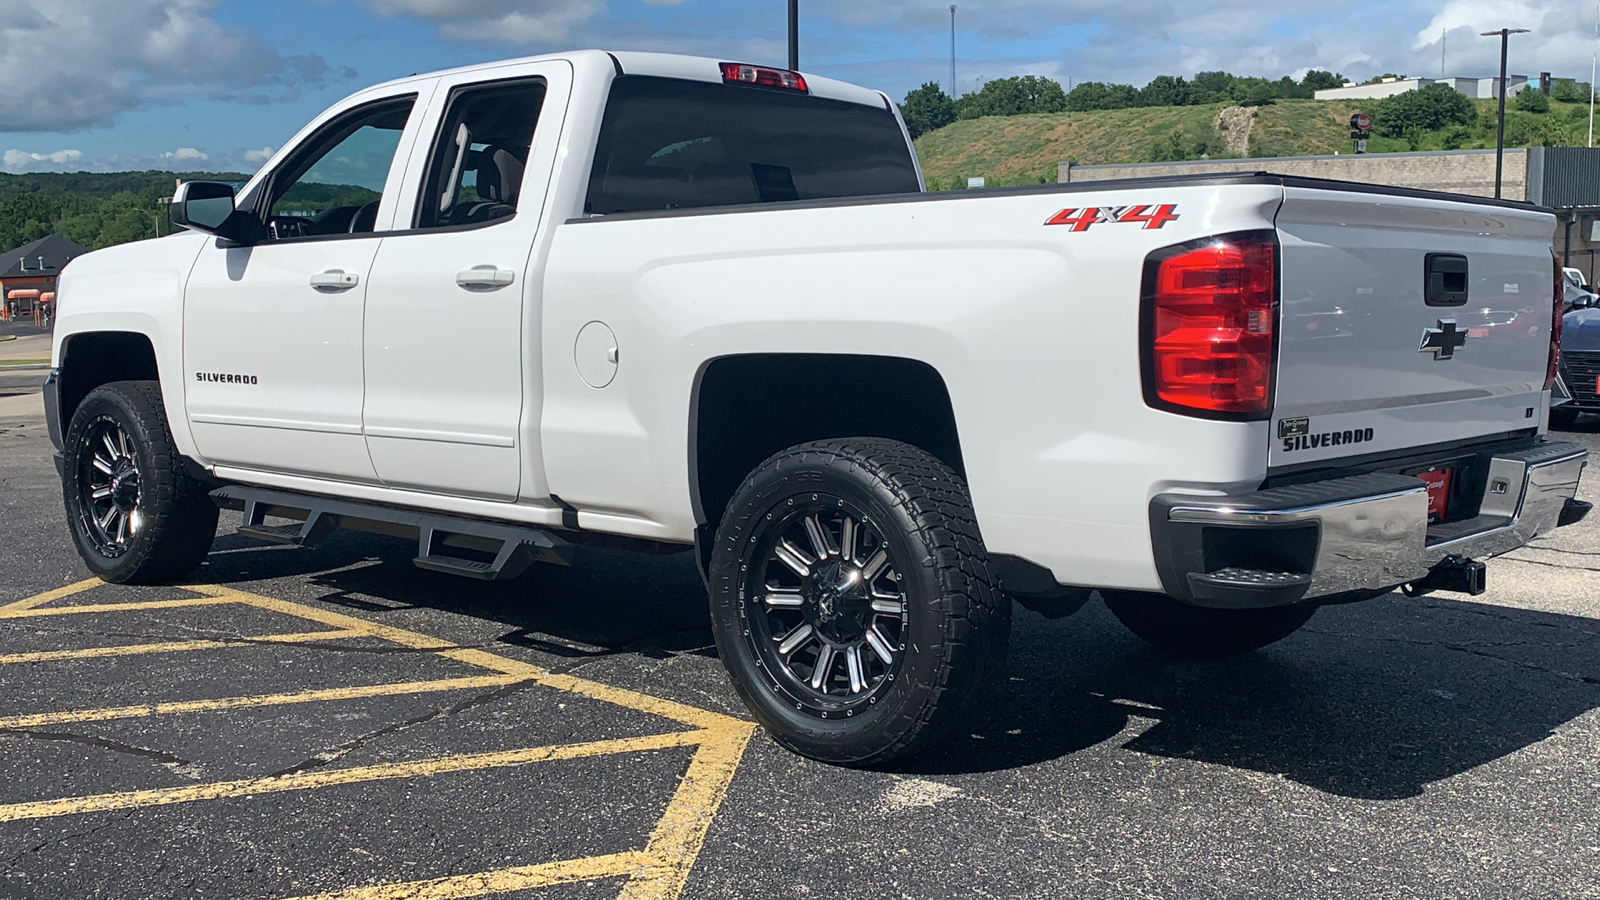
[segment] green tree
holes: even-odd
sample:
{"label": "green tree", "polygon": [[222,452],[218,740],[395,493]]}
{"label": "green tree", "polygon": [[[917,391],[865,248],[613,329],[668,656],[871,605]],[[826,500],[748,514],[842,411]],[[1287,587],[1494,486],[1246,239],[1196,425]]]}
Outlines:
{"label": "green tree", "polygon": [[942,89],[937,82],[928,82],[907,94],[899,109],[913,138],[948,125],[956,119],[956,104]]}
{"label": "green tree", "polygon": [[1345,77],[1339,74],[1321,70],[1308,70],[1302,78],[1300,84],[1301,88],[1306,91],[1306,98],[1311,97],[1316,90],[1322,90],[1340,87],[1345,83]]}
{"label": "green tree", "polygon": [[1045,77],[1029,75],[997,79],[986,82],[979,91],[962,96],[956,103],[956,115],[963,120],[987,116],[1005,116],[1038,113],[1049,113],[1066,111],[1068,107],[1065,93],[1059,83]]}
{"label": "green tree", "polygon": [[1590,99],[1590,84],[1582,82],[1569,78],[1555,78],[1552,83],[1550,96],[1553,100],[1570,103],[1587,103]]}
{"label": "green tree", "polygon": [[1472,124],[1476,118],[1476,108],[1467,97],[1445,84],[1437,83],[1418,90],[1399,94],[1376,101],[1373,116],[1373,130],[1382,137],[1404,138],[1408,132],[1440,130],[1452,125]]}
{"label": "green tree", "polygon": [[1516,108],[1521,111],[1535,113],[1547,113],[1550,109],[1550,98],[1538,89],[1530,86],[1517,93],[1515,97]]}
{"label": "green tree", "polygon": [[1082,111],[1129,108],[1137,105],[1138,91],[1129,84],[1109,84],[1091,81],[1078,84],[1066,96],[1066,110],[1071,111]]}
{"label": "green tree", "polygon": [[1189,105],[1191,101],[1191,86],[1182,76],[1161,75],[1153,79],[1139,92],[1139,105],[1147,107],[1171,107]]}

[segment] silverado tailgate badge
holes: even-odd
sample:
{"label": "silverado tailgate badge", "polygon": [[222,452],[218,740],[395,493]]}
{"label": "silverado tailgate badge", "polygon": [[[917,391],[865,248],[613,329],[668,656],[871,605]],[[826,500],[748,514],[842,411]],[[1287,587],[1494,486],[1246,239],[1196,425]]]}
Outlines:
{"label": "silverado tailgate badge", "polygon": [[1179,218],[1176,204],[1142,204],[1125,206],[1076,208],[1064,209],[1049,218],[1044,225],[1070,225],[1073,232],[1084,232],[1095,224],[1108,223],[1139,223],[1147,230],[1160,229],[1166,224]]}
{"label": "silverado tailgate badge", "polygon": [[1464,347],[1468,337],[1468,331],[1459,330],[1455,319],[1438,319],[1436,327],[1424,328],[1418,352],[1432,352],[1435,360],[1445,360],[1452,359],[1456,350]]}

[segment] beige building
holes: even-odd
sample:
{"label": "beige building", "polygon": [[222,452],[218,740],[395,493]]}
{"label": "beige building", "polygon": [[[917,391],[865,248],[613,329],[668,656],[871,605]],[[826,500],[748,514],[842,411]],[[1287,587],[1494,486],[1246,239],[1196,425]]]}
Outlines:
{"label": "beige building", "polygon": [[[1075,183],[1179,175],[1259,172],[1360,182],[1488,197],[1494,196],[1495,151],[1491,150],[1456,151],[1210,160],[1184,162],[1087,166],[1059,163],[1058,182]],[[1505,152],[1501,196],[1554,208],[1560,221],[1553,238],[1553,248],[1572,266],[1582,269],[1594,284],[1597,252],[1600,248],[1600,148],[1508,148]]]}

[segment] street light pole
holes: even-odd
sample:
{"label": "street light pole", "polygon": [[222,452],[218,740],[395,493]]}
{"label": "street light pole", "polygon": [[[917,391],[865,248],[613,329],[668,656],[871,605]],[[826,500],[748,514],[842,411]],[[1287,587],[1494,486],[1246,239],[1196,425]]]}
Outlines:
{"label": "street light pole", "polygon": [[799,67],[799,21],[798,0],[788,0],[788,68],[792,71],[797,71]]}
{"label": "street light pole", "polygon": [[1528,33],[1528,29],[1503,28],[1496,31],[1481,33],[1481,36],[1499,36],[1501,40],[1500,67],[1498,86],[1498,110],[1495,185],[1495,198],[1500,200],[1502,193],[1502,183],[1506,94],[1508,93],[1507,72],[1508,41],[1511,34]]}

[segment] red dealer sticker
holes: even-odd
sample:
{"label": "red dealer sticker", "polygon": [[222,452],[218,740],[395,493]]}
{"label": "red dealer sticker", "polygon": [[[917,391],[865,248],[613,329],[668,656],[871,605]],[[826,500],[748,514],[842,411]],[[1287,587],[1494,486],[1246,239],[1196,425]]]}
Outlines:
{"label": "red dealer sticker", "polygon": [[1441,520],[1448,514],[1448,502],[1454,471],[1453,467],[1430,469],[1415,475],[1423,481],[1427,488],[1429,520],[1431,524]]}
{"label": "red dealer sticker", "polygon": [[1097,224],[1138,223],[1148,230],[1160,229],[1166,224],[1179,218],[1176,204],[1141,204],[1128,206],[1073,208],[1061,210],[1046,221],[1045,225],[1071,225],[1073,232],[1082,232]]}

